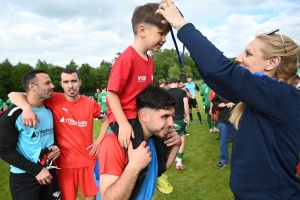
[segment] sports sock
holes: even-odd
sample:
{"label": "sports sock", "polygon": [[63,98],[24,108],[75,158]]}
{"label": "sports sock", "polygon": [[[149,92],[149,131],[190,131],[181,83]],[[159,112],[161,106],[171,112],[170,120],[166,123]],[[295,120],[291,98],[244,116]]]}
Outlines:
{"label": "sports sock", "polygon": [[190,117],[190,120],[193,121],[193,118],[192,113],[189,113]]}
{"label": "sports sock", "polygon": [[179,158],[177,159],[182,159],[183,157],[184,152],[179,152],[181,153],[178,153],[177,157]]}
{"label": "sports sock", "polygon": [[201,122],[202,120],[200,112],[197,112],[198,117]]}
{"label": "sports sock", "polygon": [[211,117],[208,113],[207,118],[207,120],[209,128],[210,129],[212,129],[212,124]]}
{"label": "sports sock", "polygon": [[218,126],[218,122],[219,121],[215,120],[214,127],[217,128]]}

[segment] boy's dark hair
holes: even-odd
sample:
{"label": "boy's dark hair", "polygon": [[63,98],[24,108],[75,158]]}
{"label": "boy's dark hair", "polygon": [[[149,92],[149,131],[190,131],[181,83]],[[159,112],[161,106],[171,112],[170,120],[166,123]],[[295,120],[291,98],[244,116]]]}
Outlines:
{"label": "boy's dark hair", "polygon": [[193,78],[191,76],[187,76],[186,78]]}
{"label": "boy's dark hair", "polygon": [[161,14],[156,14],[157,8],[158,10],[159,4],[157,3],[147,3],[147,4],[140,6],[136,7],[133,14],[131,21],[134,34],[135,35],[137,34],[138,26],[143,23],[146,25],[146,24],[153,25],[157,27],[164,32],[167,33],[169,32],[169,27],[168,23],[165,24],[161,23],[164,18]]}
{"label": "boy's dark hair", "polygon": [[107,87],[106,86],[105,84],[101,84],[101,90],[103,90]]}
{"label": "boy's dark hair", "polygon": [[61,71],[60,75],[60,77],[62,73],[70,74],[75,73],[77,74],[79,80],[80,80],[80,76],[77,70],[73,68],[65,68]]}
{"label": "boy's dark hair", "polygon": [[157,110],[163,109],[165,110],[175,106],[176,105],[176,101],[174,97],[164,89],[159,87],[160,86],[150,84],[143,90],[139,93],[136,99],[137,110],[139,111],[140,109],[147,108]]}
{"label": "boy's dark hair", "polygon": [[171,84],[172,83],[179,83],[178,79],[175,77],[173,77],[169,79],[169,83]]}
{"label": "boy's dark hair", "polygon": [[37,79],[36,74],[42,73],[46,73],[45,74],[47,73],[43,70],[32,70],[27,72],[23,75],[22,82],[22,86],[27,93],[29,90],[29,86],[28,88],[29,84],[39,85],[38,84],[36,79],[36,77]]}

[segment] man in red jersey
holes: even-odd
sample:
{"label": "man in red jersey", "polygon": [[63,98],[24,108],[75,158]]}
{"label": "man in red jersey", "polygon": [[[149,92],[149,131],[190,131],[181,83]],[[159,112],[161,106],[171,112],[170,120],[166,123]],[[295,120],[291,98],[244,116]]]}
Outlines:
{"label": "man in red jersey", "polygon": [[[74,200],[77,198],[78,184],[80,184],[82,197],[88,200],[94,199],[98,191],[94,179],[94,171],[93,171],[96,159],[97,151],[100,140],[105,133],[108,126],[108,122],[105,115],[101,117],[101,107],[94,101],[86,97],[79,95],[79,90],[82,82],[76,69],[66,68],[61,71],[61,79],[60,83],[62,88],[64,89],[64,93],[54,93],[51,98],[44,102],[46,106],[52,110],[54,121],[54,127],[55,135],[60,146],[61,152],[60,158],[56,160],[56,165],[62,169],[56,171],[57,172],[62,195],[62,199],[69,199]],[[9,94],[9,96],[16,106],[17,105],[23,109],[23,124],[30,126],[35,126],[37,121],[41,121],[32,110],[29,104],[25,101],[24,94],[14,92]],[[102,118],[103,123],[99,138],[95,141],[93,141],[93,118]]]}

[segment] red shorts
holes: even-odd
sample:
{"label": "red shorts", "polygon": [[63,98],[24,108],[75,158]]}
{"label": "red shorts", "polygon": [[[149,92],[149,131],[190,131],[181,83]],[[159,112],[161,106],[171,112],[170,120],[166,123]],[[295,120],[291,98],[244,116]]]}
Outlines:
{"label": "red shorts", "polygon": [[84,198],[88,196],[96,196],[98,192],[98,189],[95,182],[94,177],[94,167],[86,167],[82,168],[68,168],[56,169],[60,188],[62,196],[62,199],[69,200],[77,200],[78,185],[79,183],[81,190],[81,194],[82,198]]}

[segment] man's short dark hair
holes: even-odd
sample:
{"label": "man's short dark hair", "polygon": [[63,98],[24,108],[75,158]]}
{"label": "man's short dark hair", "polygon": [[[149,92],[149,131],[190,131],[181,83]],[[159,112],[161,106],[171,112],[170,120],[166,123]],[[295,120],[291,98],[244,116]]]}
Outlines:
{"label": "man's short dark hair", "polygon": [[193,78],[191,76],[187,76],[187,78]]}
{"label": "man's short dark hair", "polygon": [[106,86],[105,84],[101,84],[101,90],[103,90],[107,87]]}
{"label": "man's short dark hair", "polygon": [[156,85],[152,85],[150,84],[143,90],[139,93],[136,99],[137,110],[139,111],[140,109],[147,108],[157,110],[163,109],[165,110],[175,106],[176,105],[176,101],[174,97],[164,89]]}
{"label": "man's short dark hair", "polygon": [[62,73],[71,74],[76,73],[78,77],[79,81],[80,80],[80,76],[77,70],[73,68],[63,68],[63,69],[60,74],[61,77]]}
{"label": "man's short dark hair", "polygon": [[178,79],[174,77],[173,77],[169,79],[169,83],[171,84],[174,83],[178,83]]}
{"label": "man's short dark hair", "polygon": [[29,84],[39,85],[38,84],[36,79],[36,77],[37,79],[36,74],[42,73],[46,73],[45,74],[47,73],[43,70],[32,70],[27,72],[23,75],[22,82],[22,86],[27,93],[29,90]]}
{"label": "man's short dark hair", "polygon": [[158,10],[159,4],[157,3],[147,3],[147,4],[136,7],[133,14],[131,21],[134,34],[135,35],[136,35],[138,30],[138,26],[141,24],[147,24],[152,25],[158,27],[158,29],[162,30],[167,33],[169,32],[169,26],[170,25],[161,23],[164,18],[161,14],[156,14],[157,8]]}

